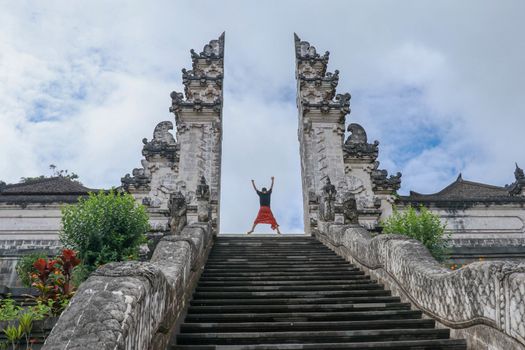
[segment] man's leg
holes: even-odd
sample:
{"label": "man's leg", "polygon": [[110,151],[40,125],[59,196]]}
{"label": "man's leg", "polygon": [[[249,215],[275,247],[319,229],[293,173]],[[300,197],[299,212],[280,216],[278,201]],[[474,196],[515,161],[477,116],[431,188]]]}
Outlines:
{"label": "man's leg", "polygon": [[255,223],[254,223],[250,231],[247,232],[247,234],[249,234],[253,233],[254,230],[257,224]]}

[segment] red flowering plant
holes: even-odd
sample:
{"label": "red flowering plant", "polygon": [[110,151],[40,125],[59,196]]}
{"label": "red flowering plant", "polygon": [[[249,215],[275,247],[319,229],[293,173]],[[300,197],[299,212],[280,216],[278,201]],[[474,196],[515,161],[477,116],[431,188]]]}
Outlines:
{"label": "red flowering plant", "polygon": [[36,288],[40,294],[37,299],[49,305],[53,305],[54,313],[58,314],[74,294],[75,288],[72,282],[72,275],[74,267],[80,264],[80,260],[77,256],[76,252],[70,249],[64,249],[59,256],[54,259],[48,259],[40,258],[35,261],[33,265],[37,272],[32,275],[32,286]]}

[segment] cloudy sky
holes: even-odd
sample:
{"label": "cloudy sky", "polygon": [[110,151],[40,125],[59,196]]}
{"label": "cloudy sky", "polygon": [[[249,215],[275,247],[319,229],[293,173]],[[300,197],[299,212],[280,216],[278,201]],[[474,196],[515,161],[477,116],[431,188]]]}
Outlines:
{"label": "cloudy sky", "polygon": [[0,180],[16,182],[22,177],[49,174],[49,164],[78,173],[83,184],[97,189],[120,185],[120,178],[140,164],[141,138],[150,137],[157,122],[174,119],[168,112],[171,90],[182,91],[180,68],[191,66],[189,49],[201,50],[204,44],[226,30],[223,168],[221,225],[223,232],[236,232],[248,229],[259,206],[248,181],[253,178],[260,185],[269,184],[269,176],[277,177],[272,205],[284,232],[302,232],[302,212],[295,93],[293,31],[322,51],[331,51],[329,70],[341,70],[338,92],[352,92],[352,112],[347,121],[362,123],[372,140],[379,139],[382,168],[403,173],[402,191],[435,192],[454,180],[460,171],[465,179],[500,185],[512,182],[515,160],[525,166],[525,41],[524,0],[464,1],[203,1],[0,1],[0,6]]}

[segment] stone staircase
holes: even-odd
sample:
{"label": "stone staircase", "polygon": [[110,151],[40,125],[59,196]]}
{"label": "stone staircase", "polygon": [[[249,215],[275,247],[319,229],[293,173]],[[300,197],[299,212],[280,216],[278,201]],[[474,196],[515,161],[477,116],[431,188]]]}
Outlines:
{"label": "stone staircase", "polygon": [[466,341],[459,339],[449,339],[449,329],[436,329],[434,320],[422,319],[421,311],[412,309],[410,304],[401,302],[380,284],[312,238],[306,236],[286,237],[264,237],[254,235],[226,237],[220,235],[213,248],[192,299],[185,319],[176,338],[176,345],[170,345],[170,350],[244,349],[435,349],[466,349]]}

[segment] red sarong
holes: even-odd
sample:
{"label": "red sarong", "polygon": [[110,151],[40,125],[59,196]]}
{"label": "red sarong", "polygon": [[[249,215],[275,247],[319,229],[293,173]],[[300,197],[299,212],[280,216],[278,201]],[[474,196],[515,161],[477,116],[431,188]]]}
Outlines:
{"label": "red sarong", "polygon": [[270,224],[272,229],[273,230],[274,230],[279,226],[276,221],[270,208],[271,207],[265,206],[261,206],[257,216],[254,222],[254,224]]}

